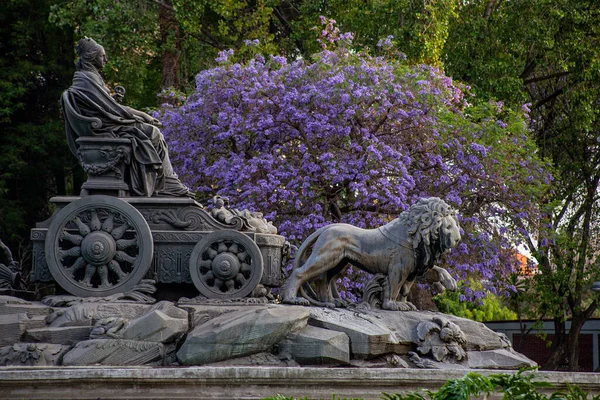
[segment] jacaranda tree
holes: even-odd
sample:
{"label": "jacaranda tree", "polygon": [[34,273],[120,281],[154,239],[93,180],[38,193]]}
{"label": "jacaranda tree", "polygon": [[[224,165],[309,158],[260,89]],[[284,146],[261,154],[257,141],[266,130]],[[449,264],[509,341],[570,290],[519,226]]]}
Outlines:
{"label": "jacaranda tree", "polygon": [[[183,181],[207,199],[216,193],[228,196],[235,207],[261,211],[279,227],[280,233],[298,244],[317,228],[332,222],[344,222],[363,227],[375,227],[394,218],[420,197],[437,195],[459,209],[465,233],[463,243],[448,258],[459,278],[476,277],[483,281],[483,288],[494,292],[511,290],[499,277],[515,269],[514,250],[525,231],[536,230],[532,222],[537,219],[536,199],[543,194],[549,178],[528,135],[524,112],[505,111],[499,103],[478,103],[466,88],[432,67],[426,65],[410,66],[394,48],[392,37],[380,41],[376,55],[351,50],[351,34],[341,34],[330,20],[323,19],[320,41],[324,49],[311,60],[289,60],[280,56],[263,57],[259,53],[243,64],[229,62],[232,51],[221,52],[218,67],[203,71],[197,77],[195,91],[180,108],[165,107],[162,119],[173,160]],[[472,298],[483,296],[481,292],[467,289],[466,296]],[[352,298],[356,285],[346,294]]]}

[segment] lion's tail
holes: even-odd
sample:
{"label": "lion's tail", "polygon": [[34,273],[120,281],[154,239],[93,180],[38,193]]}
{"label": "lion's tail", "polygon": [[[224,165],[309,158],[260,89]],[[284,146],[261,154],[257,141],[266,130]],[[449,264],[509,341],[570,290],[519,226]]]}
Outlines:
{"label": "lion's tail", "polygon": [[333,226],[331,224],[326,226],[322,227],[317,230],[310,235],[301,245],[297,250],[294,262],[293,269],[295,269],[302,265],[307,259],[306,254],[307,252],[317,240],[324,231]]}
{"label": "lion's tail", "polygon": [[[320,228],[314,232],[302,243],[300,247],[297,251],[294,263],[293,269],[299,268],[306,260],[308,258],[307,253],[312,246],[318,239],[322,233],[333,226],[332,224]],[[307,282],[306,282],[301,285],[300,290],[300,294],[306,299],[313,305],[322,307],[326,306],[326,304],[315,299],[316,295],[314,291]]]}

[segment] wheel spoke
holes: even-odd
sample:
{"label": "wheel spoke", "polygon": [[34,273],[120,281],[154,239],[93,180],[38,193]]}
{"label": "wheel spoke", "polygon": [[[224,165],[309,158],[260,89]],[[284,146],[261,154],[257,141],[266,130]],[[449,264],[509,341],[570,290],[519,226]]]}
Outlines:
{"label": "wheel spoke", "polygon": [[240,271],[243,273],[246,273],[251,272],[251,266],[249,264],[243,263],[242,263],[240,267]]}
{"label": "wheel spoke", "polygon": [[131,264],[134,264],[135,262],[135,257],[133,257],[122,251],[117,251],[115,258],[118,261],[123,262],[127,262]]}
{"label": "wheel spoke", "polygon": [[119,280],[123,279],[127,277],[127,273],[123,272],[119,264],[116,260],[111,260],[109,264],[108,263],[108,268],[119,277]]}
{"label": "wheel spoke", "polygon": [[126,222],[124,222],[123,225],[113,229],[111,233],[112,237],[116,240],[117,240],[121,239],[126,230],[129,229],[129,224]]}
{"label": "wheel spoke", "polygon": [[73,257],[80,256],[81,254],[81,248],[78,246],[71,248],[67,250],[59,250],[59,257],[63,262],[66,257]]}
{"label": "wheel spoke", "polygon": [[238,252],[237,256],[240,261],[243,262],[246,260],[247,254],[245,251],[243,251],[239,253]]}
{"label": "wheel spoke", "polygon": [[242,273],[238,273],[235,279],[235,280],[238,284],[243,285],[245,283],[246,279]]}
{"label": "wheel spoke", "polygon": [[102,225],[102,230],[108,233],[111,233],[113,229],[114,225],[114,213],[110,212],[109,211],[108,216],[105,220]]}
{"label": "wheel spoke", "polygon": [[89,264],[86,265],[85,275],[82,281],[83,284],[88,287],[92,287],[92,285],[91,280],[96,270],[97,269],[93,266]]}
{"label": "wheel spoke", "polygon": [[107,288],[113,285],[108,281],[108,269],[106,265],[104,265],[99,267],[96,269],[101,280],[101,282],[99,286],[101,288]]}
{"label": "wheel spoke", "polygon": [[65,240],[73,244],[74,245],[78,246],[80,245],[82,240],[83,240],[83,236],[82,236],[75,234],[71,234],[67,231],[63,230],[60,237],[60,240]]}
{"label": "wheel spoke", "polygon": [[229,252],[236,254],[239,252],[239,248],[238,244],[234,242],[229,248]]}
{"label": "wheel spoke", "polygon": [[206,251],[209,259],[214,259],[214,258],[218,253],[214,249],[210,248]]}
{"label": "wheel spoke", "polygon": [[97,210],[92,210],[91,212],[91,216],[90,227],[92,231],[96,231],[100,230],[101,226],[101,223],[98,216]]}
{"label": "wheel spoke", "polygon": [[82,236],[85,236],[91,232],[90,228],[85,224],[83,223],[79,217],[80,216],[78,216],[74,218],[73,221],[76,225],[79,231]]}
{"label": "wheel spoke", "polygon": [[225,285],[227,289],[227,292],[230,292],[234,290],[235,289],[234,284],[234,280],[230,279],[230,280],[225,281]]}
{"label": "wheel spoke", "polygon": [[218,289],[219,291],[222,285],[223,285],[223,281],[221,279],[217,278],[215,278],[214,283],[214,288]]}
{"label": "wheel spoke", "polygon": [[130,247],[137,247],[137,242],[138,244],[137,238],[126,240],[128,239],[121,239],[116,241],[117,247],[117,249],[121,250],[125,250]]}
{"label": "wheel spoke", "polygon": [[220,253],[226,252],[228,248],[227,249],[227,245],[223,242],[220,242],[218,246],[217,252]]}
{"label": "wheel spoke", "polygon": [[86,266],[86,261],[82,258],[84,257],[78,257],[71,267],[66,267],[65,270],[68,273],[72,276],[78,270]]}

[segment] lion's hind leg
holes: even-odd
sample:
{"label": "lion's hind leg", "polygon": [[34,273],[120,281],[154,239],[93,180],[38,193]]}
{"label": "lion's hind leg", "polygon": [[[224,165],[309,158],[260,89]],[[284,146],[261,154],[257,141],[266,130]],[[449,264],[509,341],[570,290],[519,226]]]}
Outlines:
{"label": "lion's hind leg", "polygon": [[298,292],[303,284],[320,275],[324,276],[317,280],[317,297],[321,297],[327,300],[332,296],[328,293],[329,287],[327,280],[326,274],[329,270],[338,266],[343,260],[343,250],[344,244],[322,237],[314,246],[312,254],[307,258],[305,263],[298,267],[293,269],[291,275],[284,284],[282,288],[282,301],[289,304],[295,304],[306,305],[310,303],[306,298],[298,297]]}

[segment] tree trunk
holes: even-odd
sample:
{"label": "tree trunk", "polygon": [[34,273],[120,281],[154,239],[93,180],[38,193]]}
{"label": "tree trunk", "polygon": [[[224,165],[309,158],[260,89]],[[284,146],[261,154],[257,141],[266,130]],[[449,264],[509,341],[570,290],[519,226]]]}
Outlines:
{"label": "tree trunk", "polygon": [[562,318],[554,318],[555,336],[555,341],[553,349],[551,354],[548,360],[544,365],[542,369],[547,370],[557,370],[560,365],[564,364],[565,353],[566,349],[566,343],[565,322],[560,319]]}
{"label": "tree trunk", "polygon": [[161,87],[164,90],[171,88],[181,89],[180,68],[181,40],[181,28],[176,18],[175,11],[170,0],[161,0],[159,8],[159,17],[158,19],[160,31],[162,49],[161,70],[162,74]]}

